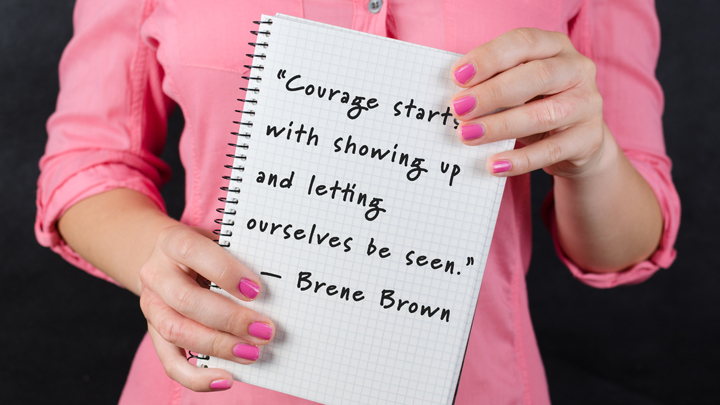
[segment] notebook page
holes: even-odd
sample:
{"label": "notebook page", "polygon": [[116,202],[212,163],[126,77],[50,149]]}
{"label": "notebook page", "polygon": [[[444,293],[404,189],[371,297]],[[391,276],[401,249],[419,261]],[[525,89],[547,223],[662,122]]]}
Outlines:
{"label": "notebook page", "polygon": [[[248,149],[236,151],[248,158],[234,162],[246,170],[231,175],[243,178],[237,203],[225,207],[238,213],[223,218],[236,224],[222,227],[231,253],[258,274],[262,274],[263,291],[254,303],[244,304],[272,318],[277,326],[275,341],[262,348],[260,360],[249,367],[214,358],[204,363],[230,370],[238,380],[324,403],[450,403],[454,394],[505,180],[491,176],[485,169],[486,159],[495,153],[512,148],[513,140],[479,147],[465,147],[457,140],[452,116],[443,116],[456,89],[447,72],[460,55],[293,18],[273,17],[270,36],[257,38],[268,43],[261,69],[253,69],[250,76],[262,78],[253,115],[245,114],[243,122],[252,121]],[[364,110],[351,104],[359,96]]]}

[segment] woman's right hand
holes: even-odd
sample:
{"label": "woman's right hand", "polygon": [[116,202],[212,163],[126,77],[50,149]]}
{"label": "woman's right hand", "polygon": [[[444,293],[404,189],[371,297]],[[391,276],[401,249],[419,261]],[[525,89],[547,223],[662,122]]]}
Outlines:
{"label": "woman's right hand", "polygon": [[194,391],[213,391],[231,388],[233,378],[226,370],[198,368],[187,361],[185,350],[212,356],[246,365],[254,362],[259,357],[259,347],[268,343],[273,337],[275,329],[273,322],[267,317],[233,302],[201,285],[205,279],[212,281],[225,291],[242,301],[250,301],[258,296],[260,289],[259,278],[223,249],[211,240],[212,233],[184,225],[178,225],[164,229],[158,236],[152,253],[140,270],[141,289],[140,302],[142,310],[148,322],[148,330],[158,355],[168,376],[182,385]]}

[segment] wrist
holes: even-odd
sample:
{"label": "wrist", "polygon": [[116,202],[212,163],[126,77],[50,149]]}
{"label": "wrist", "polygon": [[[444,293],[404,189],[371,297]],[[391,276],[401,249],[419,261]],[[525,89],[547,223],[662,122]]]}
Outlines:
{"label": "wrist", "polygon": [[[179,223],[167,216],[150,198],[134,190],[119,188],[92,196],[77,203],[68,209],[58,221],[58,228],[65,242],[81,257],[121,285],[136,294],[140,294],[139,270],[152,253],[159,233],[166,228]],[[104,231],[95,232],[99,229]]]}
{"label": "wrist", "polygon": [[648,258],[657,247],[662,233],[662,217],[656,197],[647,182],[633,166],[615,141],[609,130],[605,127],[601,152],[587,169],[574,176],[554,176],[554,207],[558,238],[560,245],[569,258],[584,270],[599,273],[619,271]]}
{"label": "wrist", "polygon": [[613,174],[623,165],[624,157],[612,134],[603,121],[603,131],[602,140],[599,146],[592,156],[588,157],[586,161],[581,165],[576,165],[566,170],[548,173],[553,175],[555,182],[565,183],[569,185],[585,184],[589,184]]}

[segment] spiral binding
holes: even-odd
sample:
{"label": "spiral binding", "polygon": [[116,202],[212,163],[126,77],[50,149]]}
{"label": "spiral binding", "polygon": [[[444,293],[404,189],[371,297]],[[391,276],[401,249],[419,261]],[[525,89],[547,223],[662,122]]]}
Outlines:
{"label": "spiral binding", "polygon": [[[247,139],[251,137],[250,132],[242,132],[243,127],[252,128],[253,122],[244,120],[249,116],[254,116],[256,112],[247,105],[256,105],[258,101],[247,96],[259,93],[260,89],[251,84],[262,82],[262,77],[256,74],[265,70],[263,65],[254,61],[265,60],[266,54],[261,51],[268,48],[268,43],[262,41],[262,36],[267,37],[271,35],[271,31],[262,28],[263,24],[272,26],[272,18],[262,21],[252,21],[260,27],[257,31],[249,31],[259,38],[254,42],[247,43],[254,47],[256,52],[245,55],[253,59],[253,64],[243,66],[256,73],[255,76],[250,75],[241,77],[249,83],[244,87],[238,88],[246,93],[246,98],[238,98],[237,100],[244,103],[244,109],[234,111],[240,113],[243,121],[233,121],[234,124],[239,125],[241,129],[230,133],[238,139],[243,138]],[[236,140],[227,144],[233,147],[235,152],[225,156],[233,159],[233,164],[223,166],[231,171],[231,175],[223,175],[223,179],[228,181],[229,185],[220,188],[226,195],[217,199],[226,205],[215,210],[224,216],[213,221],[222,227],[233,226],[235,221],[226,217],[237,215],[237,210],[227,207],[228,204],[236,205],[240,202],[236,197],[231,197],[231,193],[238,195],[241,191],[239,185],[243,180],[238,173],[244,172],[244,166],[235,164],[237,160],[246,161],[247,155],[237,153],[240,150],[248,150],[249,146]],[[232,237],[232,229],[213,229],[213,233],[219,237],[216,241],[220,247],[228,248],[231,244],[227,238]],[[205,359],[201,357],[191,355],[188,359],[192,358]]]}
{"label": "spiral binding", "polygon": [[[222,175],[223,179],[228,181],[228,186],[219,187],[226,195],[217,199],[226,205],[215,210],[223,216],[213,221],[222,228],[213,230],[214,235],[218,235],[217,244],[227,249],[231,244],[228,238],[232,237],[232,229],[227,228],[235,225],[235,220],[227,217],[237,215],[237,210],[227,206],[236,205],[240,202],[235,196],[239,195],[241,191],[239,186],[243,180],[241,174],[246,169],[237,161],[246,161],[247,155],[237,152],[249,150],[249,145],[238,140],[243,138],[248,139],[252,136],[249,131],[242,132],[244,127],[252,128],[253,122],[246,119],[255,115],[255,111],[250,106],[257,105],[257,100],[248,96],[259,93],[260,89],[251,85],[262,81],[262,76],[256,75],[240,76],[249,84],[239,89],[246,92],[245,98],[240,98],[236,100],[244,103],[244,109],[234,111],[241,114],[241,121],[233,121],[233,124],[238,125],[240,129],[236,132],[230,133],[238,139],[227,144],[234,148],[234,152],[225,156],[233,159],[233,163],[224,165],[225,169],[231,169],[231,175]],[[243,66],[253,72],[263,72],[265,67],[259,63],[255,63],[256,60],[264,60],[267,56],[262,52],[247,55],[254,60],[253,64]],[[260,40],[261,36],[270,36],[270,30],[260,30],[250,32],[258,37],[258,41],[247,43],[257,49],[268,49],[268,43]],[[199,367],[208,368],[204,362],[210,360],[210,356],[195,353],[188,351],[188,360],[195,358]],[[205,285],[212,289],[221,289],[216,284],[208,280],[204,280]],[[252,21],[259,26],[263,24],[272,25],[272,18],[264,21]]]}

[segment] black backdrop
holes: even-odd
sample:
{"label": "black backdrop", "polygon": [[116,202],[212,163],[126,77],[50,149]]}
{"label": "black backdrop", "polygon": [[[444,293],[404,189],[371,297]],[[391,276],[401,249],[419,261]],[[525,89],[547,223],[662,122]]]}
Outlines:
{"label": "black backdrop", "polygon": [[[599,291],[575,281],[555,257],[549,236],[539,221],[534,222],[534,254],[528,281],[531,311],[548,377],[551,396],[554,404],[720,404],[720,263],[716,232],[720,227],[719,139],[720,131],[719,30],[720,4],[713,0],[674,1],[657,0],[664,41],[657,73],[666,94],[665,129],[669,155],[674,162],[673,176],[683,201],[683,219],[677,247],[679,255],[673,266],[640,285]],[[57,66],[62,50],[72,35],[72,0],[1,0],[0,5],[0,181],[0,263],[1,269],[0,318],[0,404],[62,403],[85,404],[116,403],[135,350],[146,328],[134,295],[83,273],[36,243],[33,235],[35,184],[46,135],[43,125],[53,110],[58,89]],[[166,158],[175,168],[173,180],[163,189],[171,214],[178,218],[182,210],[183,180],[176,149],[183,118],[177,113],[172,119]],[[550,187],[546,174],[533,174],[533,209],[536,220],[540,201]]]}

